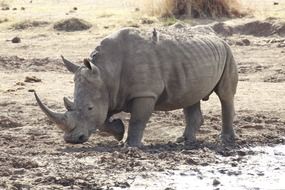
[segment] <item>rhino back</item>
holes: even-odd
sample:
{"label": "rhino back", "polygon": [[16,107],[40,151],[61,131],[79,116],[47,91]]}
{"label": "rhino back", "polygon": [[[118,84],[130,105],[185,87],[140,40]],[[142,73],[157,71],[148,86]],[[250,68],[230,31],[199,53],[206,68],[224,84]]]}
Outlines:
{"label": "rhino back", "polygon": [[132,35],[127,36],[131,39],[125,40],[126,43],[124,47],[128,53],[123,61],[121,85],[122,91],[122,96],[128,99],[139,97],[152,97],[157,99],[156,110],[169,110],[184,107],[195,103],[209,94],[217,84],[223,72],[227,55],[227,51],[223,41],[216,37],[206,37],[176,38],[172,36],[162,35],[158,43],[154,43],[149,39],[134,32]]}
{"label": "rhino back", "polygon": [[223,72],[227,57],[229,53],[224,41],[214,36],[210,36],[206,37],[197,35],[193,36],[187,36],[175,33],[171,34],[167,33],[160,34],[159,39],[156,43],[153,42],[151,34],[134,29],[127,28],[119,31],[103,40],[100,46],[101,55],[95,61],[102,71],[106,81],[111,99],[111,109],[119,111],[124,109],[131,99],[139,97],[154,97],[157,101],[156,110],[170,110],[185,107],[194,104],[212,92],[219,80]]}

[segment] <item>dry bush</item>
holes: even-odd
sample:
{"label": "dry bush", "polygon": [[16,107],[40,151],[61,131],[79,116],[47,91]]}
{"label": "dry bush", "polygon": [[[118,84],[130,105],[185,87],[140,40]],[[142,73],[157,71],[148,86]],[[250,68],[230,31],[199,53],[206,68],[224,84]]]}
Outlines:
{"label": "dry bush", "polygon": [[245,15],[241,9],[241,4],[240,6],[239,0],[142,0],[141,5],[140,5],[145,12],[151,15],[160,16],[164,17],[165,16],[174,16],[178,17],[182,15],[188,15],[192,16],[196,18],[201,17],[230,17],[235,16],[239,17]]}
{"label": "dry bush", "polygon": [[139,5],[144,12],[152,16],[162,16],[160,17],[168,16],[172,15],[172,13],[175,7],[175,0],[140,0],[142,1],[137,1],[141,4]]}

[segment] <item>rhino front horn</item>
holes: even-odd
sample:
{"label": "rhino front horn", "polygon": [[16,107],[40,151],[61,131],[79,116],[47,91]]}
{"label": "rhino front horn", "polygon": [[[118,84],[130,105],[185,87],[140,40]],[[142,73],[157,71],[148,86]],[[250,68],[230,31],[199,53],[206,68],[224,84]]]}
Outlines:
{"label": "rhino front horn", "polygon": [[34,93],[35,97],[38,104],[42,111],[47,115],[49,119],[56,123],[59,127],[60,128],[65,131],[69,131],[70,130],[67,124],[66,118],[64,114],[60,113],[57,113],[52,111],[43,104],[37,95],[35,91]]}
{"label": "rhino front horn", "polygon": [[66,67],[70,72],[74,73],[79,69],[77,68],[81,67],[71,62],[66,59],[61,55],[61,57],[63,61],[63,62]]}

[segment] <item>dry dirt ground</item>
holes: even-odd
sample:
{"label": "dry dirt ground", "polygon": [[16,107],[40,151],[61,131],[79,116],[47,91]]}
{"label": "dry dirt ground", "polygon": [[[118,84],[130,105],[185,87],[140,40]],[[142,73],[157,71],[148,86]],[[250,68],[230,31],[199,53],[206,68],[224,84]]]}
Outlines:
{"label": "dry dirt ground", "polygon": [[[227,146],[220,144],[219,135],[221,127],[220,108],[217,97],[213,94],[208,102],[203,102],[202,107],[204,112],[205,122],[199,131],[198,137],[199,143],[186,147],[182,144],[175,143],[175,139],[182,134],[184,127],[184,120],[181,110],[169,112],[157,112],[153,114],[145,133],[145,146],[141,149],[127,149],[120,146],[114,139],[95,135],[86,143],[79,145],[73,145],[65,144],[62,137],[62,132],[51,123],[40,110],[31,91],[35,89],[46,104],[51,108],[58,111],[64,111],[62,97],[66,96],[72,98],[73,88],[73,77],[63,66],[59,57],[61,53],[78,64],[94,49],[102,37],[119,27],[132,25],[142,28],[147,28],[162,24],[157,20],[148,17],[149,22],[145,22],[137,15],[132,6],[123,1],[120,9],[106,10],[103,1],[98,1],[98,4],[87,0],[79,4],[74,1],[67,5],[60,1],[35,1],[31,2],[27,1],[14,1],[10,5],[10,10],[0,10],[0,44],[0,177],[0,189],[110,189],[114,187],[128,188],[132,185],[131,181],[138,175],[144,178],[150,178],[149,171],[159,171],[174,170],[180,165],[188,165],[190,169],[198,165],[207,165],[211,163],[218,163],[216,155],[230,156],[238,155],[240,159],[230,160],[228,164],[237,165],[242,160],[244,155],[256,153],[243,151],[239,148],[260,145],[266,145],[285,144],[284,138],[285,132],[285,33],[276,33],[275,28],[270,28],[273,32],[268,35],[260,35],[260,28],[251,26],[245,30],[254,30],[250,35],[234,33],[230,36],[220,36],[230,43],[238,65],[240,77],[236,98],[236,118],[234,124],[238,139],[235,145]],[[52,25],[57,21],[73,17],[82,18],[92,23],[93,27],[89,30],[74,32],[55,31]],[[36,20],[45,23],[16,29],[15,24]],[[236,19],[227,21],[229,27],[234,23],[240,23],[243,27],[253,19]],[[11,39],[16,36],[21,37],[21,43],[11,43]],[[130,117],[126,114],[120,114],[126,125]],[[281,26],[284,20],[276,20]],[[53,3],[57,5],[51,11]],[[131,13],[123,14],[127,9]],[[131,19],[129,14],[135,15]]]}

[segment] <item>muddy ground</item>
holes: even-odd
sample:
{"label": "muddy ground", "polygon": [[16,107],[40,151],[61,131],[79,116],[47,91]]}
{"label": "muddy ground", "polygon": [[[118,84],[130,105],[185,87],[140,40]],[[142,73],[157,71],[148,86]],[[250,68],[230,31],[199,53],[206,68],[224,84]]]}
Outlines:
{"label": "muddy ground", "polygon": [[[255,35],[260,32],[245,34],[220,35],[230,44],[237,62],[239,71],[239,84],[236,96],[236,118],[234,124],[236,133],[238,138],[235,145],[227,146],[221,144],[219,137],[221,127],[220,106],[216,96],[212,95],[208,101],[202,104],[205,121],[198,134],[198,143],[190,146],[185,146],[174,141],[184,132],[184,120],[181,110],[166,112],[154,112],[148,124],[144,137],[145,146],[140,149],[128,149],[121,146],[116,140],[94,134],[89,141],[81,145],[71,145],[64,142],[62,136],[62,132],[52,124],[40,110],[31,91],[36,90],[45,103],[52,109],[59,111],[64,111],[62,97],[66,96],[72,98],[73,88],[73,77],[64,67],[59,57],[62,52],[74,61],[78,63],[92,51],[101,39],[99,34],[92,37],[95,29],[84,32],[73,33],[61,32],[50,32],[50,27],[46,33],[41,29],[29,29],[21,33],[24,40],[17,45],[5,40],[20,33],[18,30],[5,29],[0,36],[3,47],[0,52],[0,189],[110,189],[114,187],[129,188],[133,179],[137,176],[145,178],[151,178],[150,171],[160,171],[175,170],[181,165],[187,165],[191,169],[198,165],[204,166],[221,162],[216,155],[221,155],[226,157],[237,155],[239,159],[230,159],[228,164],[235,166],[248,154],[255,154],[255,151],[243,151],[239,148],[261,145],[268,145],[285,144],[285,36],[275,33],[267,35]],[[129,118],[128,114],[123,113],[119,115],[127,126]],[[245,19],[238,19],[233,22],[243,23]]]}

